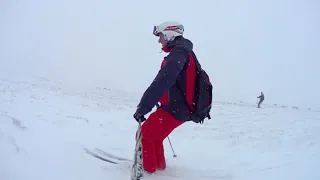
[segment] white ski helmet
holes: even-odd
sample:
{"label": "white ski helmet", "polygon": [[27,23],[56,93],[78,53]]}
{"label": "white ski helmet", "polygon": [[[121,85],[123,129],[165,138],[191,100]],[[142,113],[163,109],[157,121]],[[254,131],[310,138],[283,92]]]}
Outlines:
{"label": "white ski helmet", "polygon": [[166,41],[168,42],[173,40],[178,36],[182,36],[184,31],[184,26],[182,24],[175,21],[166,21],[157,26],[154,26],[153,34],[156,36],[159,36],[159,33],[161,33],[163,34]]}

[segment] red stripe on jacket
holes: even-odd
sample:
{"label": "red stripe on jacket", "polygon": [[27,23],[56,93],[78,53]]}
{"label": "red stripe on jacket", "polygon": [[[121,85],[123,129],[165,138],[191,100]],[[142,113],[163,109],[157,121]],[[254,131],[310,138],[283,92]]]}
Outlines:
{"label": "red stripe on jacket", "polygon": [[[195,87],[196,70],[196,66],[195,61],[191,53],[189,55],[189,62],[188,66],[185,71],[186,71],[186,98],[189,106],[193,109],[192,106]],[[160,102],[163,105],[168,105],[169,103],[169,92],[167,92],[161,97]],[[161,68],[163,67],[166,62],[166,58],[165,57],[161,64]]]}

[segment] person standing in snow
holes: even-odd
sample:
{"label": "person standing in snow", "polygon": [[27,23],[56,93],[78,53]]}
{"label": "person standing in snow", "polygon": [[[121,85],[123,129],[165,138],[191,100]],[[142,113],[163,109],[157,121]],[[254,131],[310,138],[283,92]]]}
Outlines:
{"label": "person standing in snow", "polygon": [[264,95],[262,91],[261,94],[261,95],[256,98],[259,98],[260,99],[258,105],[258,107],[259,109],[261,104],[264,100]]}
{"label": "person standing in snow", "polygon": [[[168,21],[154,27],[153,34],[159,38],[158,42],[161,43],[163,52],[169,53],[162,62],[160,70],[151,84],[144,93],[133,116],[137,122],[143,122],[141,129],[142,139],[141,137],[143,166],[144,171],[151,174],[159,170],[166,170],[166,161],[164,153],[163,141],[171,132],[181,125],[190,120],[188,117],[188,109],[186,101],[191,108],[193,101],[193,96],[195,87],[196,69],[196,62],[191,53],[193,49],[193,43],[189,40],[183,37],[184,26],[178,22]],[[159,103],[162,105],[146,119],[143,117],[147,114]],[[178,90],[181,90],[185,97],[181,96],[181,92]]]}

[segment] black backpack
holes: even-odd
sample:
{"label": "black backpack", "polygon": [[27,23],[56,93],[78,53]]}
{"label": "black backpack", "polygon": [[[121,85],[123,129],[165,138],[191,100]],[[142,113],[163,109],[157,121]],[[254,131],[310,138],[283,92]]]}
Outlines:
{"label": "black backpack", "polygon": [[[181,92],[181,88],[178,84],[179,93],[180,91],[181,95],[185,101],[185,104],[188,108],[190,112],[189,119],[194,122],[197,123],[203,124],[205,118],[211,119],[210,113],[211,109],[212,101],[212,95],[213,87],[206,72],[202,68],[196,57],[196,56],[193,51],[190,51],[195,61],[196,65],[196,78],[195,89],[193,99],[193,112],[191,109],[186,99],[185,94],[184,95],[182,90]],[[185,67],[189,66],[188,65],[187,63]]]}

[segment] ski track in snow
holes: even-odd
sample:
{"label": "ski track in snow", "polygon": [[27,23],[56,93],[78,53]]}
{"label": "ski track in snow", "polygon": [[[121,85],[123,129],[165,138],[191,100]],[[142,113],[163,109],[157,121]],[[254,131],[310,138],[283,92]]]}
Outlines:
{"label": "ski track in snow", "polygon": [[[33,180],[37,179],[56,180],[66,180],[73,179],[82,180],[129,179],[131,170],[131,164],[123,163],[116,165],[109,164],[94,158],[84,153],[83,148],[99,148],[126,158],[132,159],[134,146],[134,136],[137,126],[132,117],[140,95],[121,92],[99,87],[86,91],[67,89],[62,84],[43,78],[37,78],[25,80],[12,80],[0,77],[0,180]],[[189,122],[177,129],[170,136],[174,149],[178,156],[174,158],[167,140],[164,141],[168,167],[168,170],[151,175],[146,175],[145,180],[195,180],[219,179],[224,180],[256,180],[285,179],[296,180],[300,179],[319,180],[320,174],[318,170],[320,166],[320,112],[286,109],[278,107],[267,107],[260,109],[250,106],[235,105],[228,103],[215,102],[212,111],[212,119],[201,125]]]}

